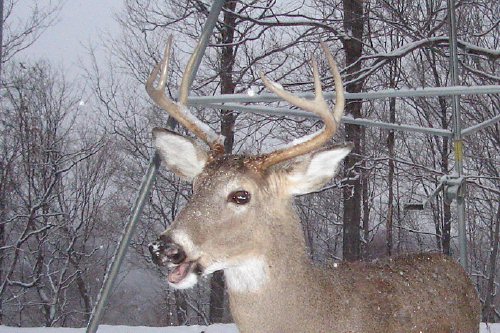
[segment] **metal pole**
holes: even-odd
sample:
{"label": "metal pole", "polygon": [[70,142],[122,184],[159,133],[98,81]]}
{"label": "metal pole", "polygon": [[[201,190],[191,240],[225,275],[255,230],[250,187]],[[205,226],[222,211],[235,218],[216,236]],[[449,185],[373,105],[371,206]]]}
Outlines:
{"label": "metal pole", "polygon": [[[500,85],[483,85],[481,86],[460,86],[438,87],[426,87],[410,89],[389,89],[367,92],[353,93],[345,92],[345,97],[347,100],[354,99],[362,99],[367,100],[400,97],[398,98],[409,97],[422,97],[443,96],[466,95],[493,94],[500,94]],[[256,95],[242,94],[231,94],[203,96],[190,96],[187,101],[187,105],[192,106],[204,106],[208,104],[225,103],[244,103],[267,102],[275,102],[283,100],[276,95],[271,93],[261,93]],[[313,99],[315,93],[307,92],[293,94],[299,97]],[[324,92],[325,99],[335,101],[335,92]]]}
{"label": "metal pole", "polygon": [[[206,104],[205,106],[216,109],[231,110],[250,113],[259,114],[266,116],[272,115],[277,116],[311,118],[315,118],[319,119],[319,116],[306,111],[296,110],[298,109],[278,108],[266,106],[261,106],[245,105],[233,103],[227,103],[225,104]],[[411,132],[415,132],[428,134],[453,138],[453,133],[449,130],[434,128],[419,127],[419,126],[388,123],[374,120],[358,118],[355,119],[351,117],[345,116],[341,118],[343,123],[355,124],[368,127],[376,127]]]}
{"label": "metal pole", "polygon": [[[463,175],[463,144],[461,123],[460,100],[460,95],[452,95],[453,127],[453,141],[455,161],[455,172],[459,178]],[[450,63],[451,85],[456,86],[458,83],[458,65],[456,19],[455,5],[454,0],[448,0],[449,37],[449,43],[450,55],[449,59]],[[463,187],[457,194],[457,210],[458,230],[460,257],[461,264],[467,271],[468,267],[467,240],[465,218],[465,190]]]}
{"label": "metal pole", "polygon": [[[92,312],[86,331],[86,333],[96,333],[101,318],[113,285],[127,251],[130,240],[134,233],[141,214],[148,197],[158,169],[161,163],[159,155],[156,151],[150,163],[147,171],[142,181],[140,190],[131,213],[131,216],[127,224],[104,280],[103,286],[98,296],[97,302]],[[195,63],[193,69],[189,74],[189,87],[195,76],[204,53],[210,36],[212,33],[225,0],[215,0],[213,3],[198,44],[195,50],[196,57],[192,57]]]}
{"label": "metal pole", "polygon": [[2,71],[3,55],[3,37],[4,17],[4,0],[0,0],[0,81],[1,83],[2,74],[1,76]]}
{"label": "metal pole", "polygon": [[150,192],[153,183],[156,177],[156,173],[161,161],[158,153],[155,153],[150,163],[147,171],[143,179],[138,195],[131,213],[130,219],[126,226],[123,234],[112,260],[112,263],[106,274],[103,285],[98,297],[96,306],[95,306],[88,324],[86,332],[89,333],[94,333],[96,332],[106,304],[114,282],[115,281],[124,258],[131,238],[135,231],[139,219]]}
{"label": "metal pole", "polygon": [[500,112],[496,116],[492,118],[480,123],[469,127],[461,131],[462,137],[469,135],[470,135],[484,128],[492,125],[500,121]]}
{"label": "metal pole", "polygon": [[202,58],[214,29],[218,19],[218,17],[223,7],[225,0],[215,0],[212,4],[212,6],[209,13],[202,32],[199,38],[198,43],[193,53],[192,58],[194,61],[193,65],[192,70],[189,74],[189,87],[191,87],[192,83],[200,65],[202,60]]}

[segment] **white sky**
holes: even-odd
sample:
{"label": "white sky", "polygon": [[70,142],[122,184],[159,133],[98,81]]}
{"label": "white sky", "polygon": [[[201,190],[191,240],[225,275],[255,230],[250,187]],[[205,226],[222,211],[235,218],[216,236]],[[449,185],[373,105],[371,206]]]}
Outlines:
{"label": "white sky", "polygon": [[[113,17],[114,13],[122,7],[122,0],[66,0],[55,25],[47,29],[35,44],[21,53],[21,57],[36,58],[44,58],[71,71],[78,71],[79,65],[82,61],[88,58],[86,48],[89,44],[96,45],[100,42],[100,36],[109,31],[118,32],[118,26]],[[38,2],[41,6],[50,0],[19,0],[15,13],[19,17],[28,14],[33,3]]]}

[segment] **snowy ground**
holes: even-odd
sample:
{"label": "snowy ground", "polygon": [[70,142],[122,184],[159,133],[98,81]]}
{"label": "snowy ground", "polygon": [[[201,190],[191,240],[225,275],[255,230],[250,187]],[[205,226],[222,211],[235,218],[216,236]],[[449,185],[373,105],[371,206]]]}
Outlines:
{"label": "snowy ground", "polygon": [[[168,327],[152,327],[130,326],[120,326],[100,325],[97,333],[202,333],[200,332],[209,333],[239,333],[234,325],[224,325],[219,324],[215,325],[212,325],[208,327],[204,326]],[[42,328],[38,327],[30,328],[23,328],[0,326],[0,333],[85,333],[86,329],[84,328]]]}
{"label": "snowy ground", "polygon": [[[223,325],[219,324],[207,327],[203,326],[175,327],[165,327],[161,328],[153,327],[116,326],[103,325],[99,326],[98,333],[203,333],[239,333],[234,325]],[[23,328],[0,326],[0,333],[85,333],[85,328]],[[491,324],[488,326],[485,324],[481,324],[481,333],[500,333],[500,324]]]}

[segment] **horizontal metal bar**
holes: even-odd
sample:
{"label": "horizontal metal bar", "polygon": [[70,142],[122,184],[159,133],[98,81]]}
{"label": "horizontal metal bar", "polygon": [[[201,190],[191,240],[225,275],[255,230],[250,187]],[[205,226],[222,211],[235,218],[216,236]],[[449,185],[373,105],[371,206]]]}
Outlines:
{"label": "horizontal metal bar", "polygon": [[[391,89],[381,90],[372,92],[352,93],[345,92],[346,99],[364,99],[362,100],[398,97],[424,97],[443,96],[466,95],[493,94],[500,93],[500,85],[486,85],[482,86],[462,86],[440,87],[435,87],[411,89],[403,89],[399,90]],[[195,106],[217,103],[228,103],[235,102],[240,103],[263,102],[273,102],[282,100],[274,94],[267,93],[253,95],[247,94],[234,94],[210,96],[190,96],[188,99],[188,105]],[[312,98],[315,96],[311,91],[306,93],[296,93],[297,96],[305,98]],[[335,95],[333,92],[324,92],[325,99],[333,100]]]}
{"label": "horizontal metal bar", "polygon": [[[276,116],[293,116],[307,118],[320,118],[314,114],[300,110],[285,108],[280,108],[258,105],[260,106],[244,105],[233,103],[226,103],[224,104],[208,104],[207,107],[218,109],[255,113],[267,116],[271,115]],[[440,136],[447,137],[452,137],[453,133],[449,130],[433,128],[428,128],[416,126],[389,123],[365,119],[357,118],[357,119],[345,116],[341,119],[346,123],[353,124],[369,127],[374,127],[411,132],[415,132]]]}
{"label": "horizontal metal bar", "polygon": [[452,131],[443,129],[422,127],[410,125],[395,124],[365,119],[358,119],[347,117],[343,117],[343,121],[347,123],[359,125],[369,127],[376,127],[386,129],[390,129],[408,132],[414,132],[439,136],[446,137],[452,137],[453,135]]}
{"label": "horizontal metal bar", "polygon": [[465,136],[470,135],[484,128],[494,124],[499,121],[500,121],[500,114],[498,114],[498,115],[490,119],[475,125],[469,127],[461,131],[462,136]]}

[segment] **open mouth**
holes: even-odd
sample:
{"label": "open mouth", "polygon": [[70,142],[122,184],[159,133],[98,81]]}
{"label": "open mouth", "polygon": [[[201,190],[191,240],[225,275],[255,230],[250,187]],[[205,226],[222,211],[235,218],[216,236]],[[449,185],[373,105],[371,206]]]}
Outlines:
{"label": "open mouth", "polygon": [[169,272],[167,278],[169,283],[173,285],[177,285],[182,283],[188,277],[192,274],[199,274],[199,270],[198,265],[196,261],[190,261],[186,260],[178,264],[169,263]]}

